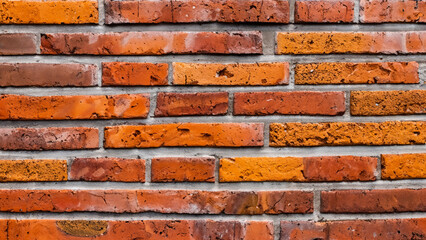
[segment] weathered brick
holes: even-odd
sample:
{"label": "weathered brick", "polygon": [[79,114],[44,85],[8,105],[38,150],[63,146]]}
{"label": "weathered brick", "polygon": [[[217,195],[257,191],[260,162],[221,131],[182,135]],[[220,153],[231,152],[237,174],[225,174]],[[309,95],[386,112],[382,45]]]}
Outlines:
{"label": "weathered brick", "polygon": [[426,212],[426,203],[424,200],[426,197],[426,188],[422,189],[408,189],[364,190],[348,190],[326,191],[321,191],[321,212],[326,213],[383,213],[406,212]]}
{"label": "weathered brick", "polygon": [[215,158],[211,157],[185,158],[173,157],[175,158],[156,158],[152,159],[151,164],[151,181],[154,182],[215,182]]}
{"label": "weathered brick", "polygon": [[343,115],[345,111],[345,92],[311,92],[307,91],[305,92],[252,92],[234,93],[234,115],[273,115],[277,114],[284,115]]}
{"label": "weathered brick", "polygon": [[351,115],[373,116],[376,115],[397,115],[420,114],[426,113],[426,90],[410,90],[408,91],[352,91],[351,94],[350,101]]}
{"label": "weathered brick", "polygon": [[174,123],[170,124],[149,125],[129,126],[113,126],[105,128],[105,142],[104,146],[107,148],[143,148],[169,146],[187,146],[218,147],[236,147],[249,146],[254,147],[259,146],[263,146],[263,123]]}
{"label": "weathered brick", "polygon": [[188,63],[173,63],[173,83],[177,85],[235,85],[239,86],[252,85],[275,85],[288,84],[289,80],[289,63],[261,63],[249,64],[245,63],[227,64],[210,64]]}
{"label": "weathered brick", "polygon": [[417,62],[394,62],[358,63],[339,63],[321,63],[297,64],[295,68],[295,84],[371,84],[375,83],[380,84],[419,83],[419,73],[418,75],[419,66]]}
{"label": "weathered brick", "polygon": [[343,239],[373,239],[377,240],[400,239],[423,239],[426,235],[426,218],[419,218],[417,219],[395,219],[373,220],[356,220],[334,221],[317,222],[309,221],[281,221],[281,236],[280,240],[318,239],[336,240]]}
{"label": "weathered brick", "polygon": [[88,86],[93,86],[97,85],[97,80],[96,73],[97,69],[96,65],[86,64],[58,64],[36,63],[0,63],[0,87],[14,86],[15,87],[31,86],[40,87],[60,87],[73,86],[77,87]]}
{"label": "weathered brick", "polygon": [[407,52],[410,53],[414,54],[415,53],[426,53],[426,32],[410,32],[406,33],[406,41],[405,41]]}
{"label": "weathered brick", "polygon": [[16,0],[14,1],[2,1],[0,8],[1,15],[0,18],[0,24],[77,24],[98,23],[98,2],[95,0],[74,0],[70,1],[52,0],[48,1],[26,0]]}
{"label": "weathered brick", "polygon": [[210,191],[188,190],[0,190],[0,212],[32,212],[36,211],[53,212],[104,212],[117,213],[130,212],[134,213],[143,212],[175,213],[190,214],[234,214],[243,215],[297,213],[313,213],[313,193],[301,191],[263,191],[259,192],[239,191]]}
{"label": "weathered brick", "polygon": [[95,149],[99,147],[98,129],[80,127],[70,128],[53,127],[49,128],[0,128],[0,150],[61,150],[84,149]]}
{"label": "weathered brick", "polygon": [[157,103],[155,112],[155,116],[159,117],[176,116],[184,116],[207,115],[225,115],[228,111],[228,92],[191,93],[170,93],[160,92],[157,96]]}
{"label": "weathered brick", "polygon": [[113,62],[102,62],[102,86],[147,86],[164,85],[168,85],[168,64],[162,63],[155,64],[153,63],[147,63]]}
{"label": "weathered brick", "polygon": [[409,46],[405,51],[403,46],[406,39],[404,32],[289,32],[285,33],[278,33],[277,38],[277,45],[276,54],[330,54],[343,53],[366,54],[395,54],[400,53],[404,54],[414,52],[419,52],[426,51],[426,47],[417,45],[412,47],[412,50]]}
{"label": "weathered brick", "polygon": [[103,119],[126,118],[146,118],[149,110],[149,99],[148,95],[140,94],[125,94],[121,95],[103,95],[81,96],[44,96],[40,97],[16,95],[0,95],[0,119],[15,120],[55,120],[78,119]]}
{"label": "weathered brick", "polygon": [[126,182],[145,182],[145,160],[141,159],[133,159],[111,158],[77,158],[73,160],[70,169],[70,180],[85,181],[103,181]]}
{"label": "weathered brick", "polygon": [[397,0],[360,0],[360,21],[366,23],[372,23],[395,22],[417,22],[426,23],[426,2],[422,1],[410,0],[403,0],[405,1]]}
{"label": "weathered brick", "polygon": [[262,54],[262,36],[260,32],[254,31],[248,31],[246,32],[132,32],[110,33],[64,33],[42,34],[41,39],[41,54],[88,55],[154,55],[177,54]]}
{"label": "weathered brick", "polygon": [[354,21],[354,2],[350,0],[301,0],[297,0],[295,3],[295,22],[312,22],[321,23],[325,22],[330,23],[336,23],[340,22],[349,23]]}
{"label": "weathered brick", "polygon": [[403,122],[395,121],[387,121],[389,122],[372,123],[339,122],[323,123],[274,123],[270,124],[270,146],[276,147],[293,146],[340,146],[363,145],[399,145],[422,144],[426,144],[426,121],[413,122],[407,121]]}
{"label": "weathered brick", "polygon": [[19,182],[40,181],[67,181],[67,160],[0,160],[0,182],[6,182],[15,181]]}
{"label": "weathered brick", "polygon": [[36,38],[36,34],[28,33],[4,33],[0,35],[0,55],[25,55],[36,54],[37,50]]}
{"label": "weathered brick", "polygon": [[381,154],[382,174],[382,179],[387,179],[391,180],[402,179],[426,178],[426,153],[420,153],[416,154]]}
{"label": "weathered brick", "polygon": [[295,157],[278,157],[274,158],[268,157],[258,158],[254,157],[232,158],[220,159],[220,182],[264,181],[295,181],[300,182],[309,181],[365,181],[376,180],[374,174],[377,167],[377,159],[370,157],[342,156],[334,157],[309,157],[305,158]]}
{"label": "weathered brick", "polygon": [[278,23],[289,23],[289,2],[286,0],[248,0],[243,1],[237,0],[177,0],[165,1],[157,0],[153,1],[149,0],[130,0],[126,1],[106,0],[106,24],[134,23],[160,23],[164,22],[175,23],[206,22],[255,22]]}
{"label": "weathered brick", "polygon": [[82,237],[95,237],[100,240],[133,239],[156,240],[165,240],[169,239],[178,240],[207,239],[238,240],[253,240],[257,239],[268,240],[273,240],[274,232],[272,222],[266,221],[223,221],[201,220],[150,220],[128,221],[108,221],[86,220],[54,220],[46,219],[18,220],[6,219],[0,221],[0,226],[5,225],[4,233],[8,240],[31,239],[39,239],[41,235],[47,239],[54,239],[75,240]]}

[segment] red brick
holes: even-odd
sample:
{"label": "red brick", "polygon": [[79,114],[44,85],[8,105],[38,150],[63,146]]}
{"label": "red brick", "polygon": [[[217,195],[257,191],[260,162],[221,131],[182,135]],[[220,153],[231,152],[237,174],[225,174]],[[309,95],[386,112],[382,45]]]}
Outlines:
{"label": "red brick", "polygon": [[406,48],[408,53],[426,53],[426,32],[410,32],[406,33]]}
{"label": "red brick", "polygon": [[141,159],[133,159],[111,158],[75,158],[70,167],[70,180],[85,181],[100,181],[129,182],[145,182],[145,160]]}
{"label": "red brick", "polygon": [[248,32],[149,32],[133,32],[111,33],[66,33],[42,34],[41,39],[41,54],[90,55],[154,55],[177,54],[262,54],[262,36],[260,32],[252,31]]}
{"label": "red brick", "polygon": [[142,63],[120,62],[103,62],[102,65],[102,86],[147,86],[164,85],[168,85],[168,64],[162,63],[155,64],[153,63]]}
{"label": "red brick", "polygon": [[0,150],[61,150],[84,149],[97,149],[99,145],[98,129],[80,127],[70,128],[53,127],[49,128],[0,128]]}
{"label": "red brick", "polygon": [[426,197],[426,188],[424,189],[397,189],[375,190],[347,190],[325,191],[321,191],[321,212],[326,213],[384,213],[407,212],[426,212],[426,203],[424,200]]}
{"label": "red brick", "polygon": [[373,23],[396,22],[415,22],[426,23],[426,2],[422,1],[412,0],[403,0],[405,1],[397,0],[360,0],[360,21],[366,23]]}
{"label": "red brick", "polygon": [[0,55],[25,55],[36,54],[37,50],[36,38],[36,34],[26,33],[5,33],[0,35]]}
{"label": "red brick", "polygon": [[208,115],[225,115],[228,110],[228,92],[195,93],[168,93],[160,92],[157,96],[157,103],[155,112],[155,116],[159,117],[176,116],[185,116]]}
{"label": "red brick", "polygon": [[164,1],[158,0],[154,1],[146,0],[130,0],[126,1],[106,0],[106,24],[134,23],[160,23],[164,22],[175,23],[206,22],[255,22],[278,23],[289,23],[289,2],[286,0],[248,0],[243,1],[237,0],[178,0]]}
{"label": "red brick", "polygon": [[102,212],[119,213],[130,212],[134,213],[145,212],[195,214],[234,214],[243,215],[297,213],[313,213],[313,193],[300,191],[266,191],[258,192],[228,191],[170,190],[0,190],[0,212],[32,212],[36,211],[51,212]]}
{"label": "red brick", "polygon": [[329,23],[336,23],[340,22],[349,23],[354,21],[354,1],[338,0],[303,0],[301,1],[299,0],[295,2],[295,22],[303,23],[304,22]]}
{"label": "red brick", "polygon": [[3,87],[11,86],[18,87],[26,86],[45,87],[60,87],[73,86],[78,87],[89,86],[93,86],[97,85],[97,79],[96,75],[97,69],[96,65],[86,64],[58,64],[36,63],[0,63],[0,86]]}
{"label": "red brick", "polygon": [[210,157],[199,158],[156,158],[152,159],[151,166],[151,181],[154,182],[215,182],[215,158]]}
{"label": "red brick", "polygon": [[263,123],[175,123],[170,124],[149,125],[129,126],[113,126],[105,128],[105,148],[140,148],[180,146],[221,147],[263,146]]}
{"label": "red brick", "polygon": [[81,96],[44,96],[40,97],[16,95],[0,95],[0,119],[7,120],[57,120],[80,119],[104,119],[127,118],[146,118],[149,110],[149,99],[148,95],[140,94],[125,94],[121,95],[103,95]]}
{"label": "red brick", "polygon": [[343,115],[345,111],[345,96],[344,92],[243,92],[243,93],[234,93],[234,115],[273,115],[277,114],[284,115]]}

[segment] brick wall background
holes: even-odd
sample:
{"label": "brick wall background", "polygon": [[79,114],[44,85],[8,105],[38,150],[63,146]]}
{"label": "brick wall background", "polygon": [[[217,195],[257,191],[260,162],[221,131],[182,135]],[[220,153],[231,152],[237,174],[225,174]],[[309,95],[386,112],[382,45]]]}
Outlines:
{"label": "brick wall background", "polygon": [[249,240],[324,239],[426,239],[426,88],[426,2],[419,0],[170,0],[87,0],[49,1],[19,0],[0,2],[0,18],[0,239],[39,239],[240,239]]}

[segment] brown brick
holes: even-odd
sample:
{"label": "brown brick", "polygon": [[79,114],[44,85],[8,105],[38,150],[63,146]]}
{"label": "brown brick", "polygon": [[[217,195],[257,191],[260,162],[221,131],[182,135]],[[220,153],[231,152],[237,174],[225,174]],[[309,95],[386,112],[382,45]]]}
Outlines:
{"label": "brown brick", "polygon": [[143,148],[169,146],[179,146],[222,147],[263,146],[263,123],[173,123],[171,124],[148,125],[130,126],[114,126],[105,128],[105,148]]}
{"label": "brown brick", "polygon": [[215,182],[215,158],[211,157],[201,157],[199,158],[156,158],[152,159],[151,166],[151,181],[154,182]]}
{"label": "brown brick", "polygon": [[155,64],[153,63],[141,63],[119,62],[103,62],[102,65],[102,86],[147,86],[164,85],[168,85],[168,64],[162,63]]}
{"label": "brown brick", "polygon": [[177,54],[262,54],[262,37],[261,32],[251,31],[249,32],[149,32],[132,32],[110,33],[64,33],[42,34],[41,39],[41,54],[87,55],[154,55]]}
{"label": "brown brick", "polygon": [[0,160],[0,182],[8,182],[15,181],[19,182],[40,181],[67,181],[67,160]]}
{"label": "brown brick", "polygon": [[375,83],[380,84],[391,84],[404,83],[408,84],[413,83],[419,83],[419,76],[418,71],[419,66],[417,62],[379,62],[375,63],[321,63],[297,64],[295,68],[295,83],[298,84],[371,84]]}
{"label": "brown brick", "polygon": [[345,96],[344,92],[307,92],[254,92],[234,93],[234,115],[303,115],[343,115],[345,111]]}
{"label": "brown brick", "polygon": [[410,0],[399,1],[395,0],[387,1],[389,0],[360,0],[360,21],[366,23],[372,23],[395,22],[417,22],[426,23],[426,2],[422,1]]}
{"label": "brown brick", "polygon": [[206,22],[255,22],[278,23],[289,23],[289,2],[286,0],[249,0],[245,1],[235,0],[181,0],[161,1],[139,0],[124,1],[110,0],[106,0],[106,24],[134,23],[160,23],[164,22],[175,23]]}
{"label": "brown brick", "polygon": [[363,145],[397,145],[426,144],[426,122],[422,121],[412,122],[387,121],[389,122],[371,123],[339,122],[323,123],[272,123],[270,126],[270,146],[276,147],[291,146],[340,146]]}
{"label": "brown brick", "polygon": [[0,150],[61,150],[84,149],[95,149],[99,147],[98,129],[80,127],[70,128],[53,127],[49,128],[0,128]]}
{"label": "brown brick", "polygon": [[339,0],[319,0],[321,1],[313,0],[302,0],[304,1],[297,0],[295,3],[295,22],[305,22],[328,23],[336,23],[340,22],[349,23],[354,21],[354,5],[353,1]]}
{"label": "brown brick", "polygon": [[36,63],[0,63],[0,86],[3,87],[11,86],[18,87],[26,86],[45,87],[52,87],[56,86],[59,87],[74,86],[78,87],[89,86],[93,86],[97,85],[97,80],[96,73],[97,69],[96,65],[82,64],[58,64]]}
{"label": "brown brick", "polygon": [[73,160],[70,169],[70,180],[85,181],[96,181],[133,182],[145,182],[145,160],[141,159],[133,159],[111,158],[77,158]]}
{"label": "brown brick", "polygon": [[36,34],[28,33],[4,33],[0,35],[0,55],[23,55],[36,54],[37,50],[36,41]]}
{"label": "brown brick", "polygon": [[149,110],[149,99],[148,95],[140,94],[125,94],[121,95],[110,95],[74,96],[46,96],[40,97],[16,95],[0,95],[0,119],[15,120],[55,120],[78,119],[103,119],[126,118],[146,118]]}
{"label": "brown brick", "polygon": [[381,157],[382,163],[381,161],[382,167],[382,179],[388,179],[390,180],[403,179],[426,178],[426,153],[420,153],[416,154],[382,154]]}
{"label": "brown brick", "polygon": [[410,50],[409,46],[405,51],[403,46],[405,41],[405,33],[399,32],[292,32],[288,33],[278,33],[277,38],[277,45],[276,54],[330,54],[343,53],[366,54],[386,54],[409,53],[412,51],[417,52],[425,51],[425,47],[416,45],[416,49]]}
{"label": "brown brick", "polygon": [[407,52],[410,53],[426,53],[426,32],[410,32],[406,33],[406,43],[405,41]]}
{"label": "brown brick", "polygon": [[209,64],[187,63],[173,63],[173,83],[177,85],[234,85],[238,86],[253,85],[277,85],[288,84],[289,80],[289,63],[266,63],[246,64],[242,63],[230,64]]}
{"label": "brown brick", "polygon": [[426,212],[426,203],[424,200],[426,197],[426,188],[424,189],[397,189],[375,190],[348,190],[326,191],[321,191],[321,212],[326,213],[383,213],[406,212]]}
{"label": "brown brick", "polygon": [[160,92],[157,96],[157,103],[155,112],[155,116],[159,117],[176,116],[185,116],[208,115],[225,115],[228,110],[228,93],[226,92],[193,93],[168,93]]}
{"label": "brown brick", "polygon": [[143,212],[175,213],[190,214],[234,214],[243,215],[297,213],[313,213],[313,193],[300,191],[264,191],[260,192],[226,191],[171,190],[0,190],[0,212],[32,212],[36,211],[53,212],[104,212],[117,213],[130,212],[134,213]]}
{"label": "brown brick", "polygon": [[426,90],[410,90],[408,91],[352,91],[350,100],[351,102],[351,115],[371,116],[384,115],[397,115],[420,114],[426,113]]}
{"label": "brown brick", "polygon": [[3,1],[0,7],[0,11],[2,14],[0,17],[0,24],[77,24],[98,23],[98,2],[95,0],[74,0],[70,1],[52,0],[48,1],[26,0],[20,0],[16,1]]}

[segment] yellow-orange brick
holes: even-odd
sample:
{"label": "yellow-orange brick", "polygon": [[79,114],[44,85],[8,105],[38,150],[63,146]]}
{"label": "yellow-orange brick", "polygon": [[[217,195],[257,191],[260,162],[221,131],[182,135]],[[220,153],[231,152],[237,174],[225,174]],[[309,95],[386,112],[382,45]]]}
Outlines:
{"label": "yellow-orange brick", "polygon": [[67,181],[67,160],[0,160],[0,182],[17,181],[22,181],[20,182],[29,181]]}
{"label": "yellow-orange brick", "polygon": [[426,178],[426,153],[420,153],[418,154],[384,154],[381,156],[382,160],[382,179],[405,179],[422,178]]}

